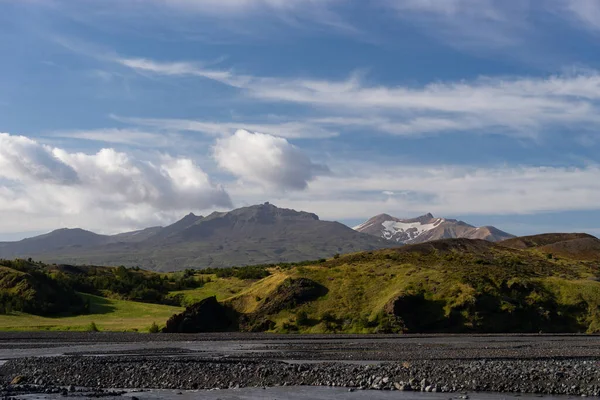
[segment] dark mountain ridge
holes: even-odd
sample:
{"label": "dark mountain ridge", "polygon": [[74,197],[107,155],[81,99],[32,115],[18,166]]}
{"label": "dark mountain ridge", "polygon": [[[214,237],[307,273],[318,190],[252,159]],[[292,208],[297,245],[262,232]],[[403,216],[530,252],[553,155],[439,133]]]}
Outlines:
{"label": "dark mountain ridge", "polygon": [[156,227],[138,231],[109,236],[78,229],[63,229],[18,242],[0,242],[0,258],[30,257],[43,261],[61,263],[139,266],[156,270],[169,270],[298,261],[328,257],[335,254],[391,247],[391,243],[375,237],[357,232],[338,222],[321,221],[316,214],[282,208],[266,203],[223,212],[215,212],[205,217],[189,214],[180,220],[166,227]]}

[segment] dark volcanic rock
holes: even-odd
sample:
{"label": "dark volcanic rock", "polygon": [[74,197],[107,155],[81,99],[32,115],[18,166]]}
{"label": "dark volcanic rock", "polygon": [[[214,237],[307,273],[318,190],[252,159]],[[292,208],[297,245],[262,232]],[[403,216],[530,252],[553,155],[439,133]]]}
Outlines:
{"label": "dark volcanic rock", "polygon": [[312,301],[326,294],[329,290],[324,286],[310,279],[302,278],[294,279],[288,278],[269,295],[265,300],[263,304],[256,313],[262,315],[274,314],[286,309],[293,308],[301,304]]}
{"label": "dark volcanic rock", "polygon": [[183,313],[171,316],[162,332],[169,333],[190,333],[246,331],[258,332],[273,329],[276,324],[267,317],[279,312],[316,299],[327,293],[328,289],[316,282],[305,278],[294,279],[288,278],[267,297],[257,311],[249,314],[238,313],[231,305],[219,303],[214,296],[203,300],[187,308]]}
{"label": "dark volcanic rock", "polygon": [[168,320],[163,332],[170,333],[190,333],[213,332],[226,332],[238,330],[238,316],[237,312],[228,306],[222,304],[217,301],[215,296],[205,299],[189,307],[182,313],[174,315]]}

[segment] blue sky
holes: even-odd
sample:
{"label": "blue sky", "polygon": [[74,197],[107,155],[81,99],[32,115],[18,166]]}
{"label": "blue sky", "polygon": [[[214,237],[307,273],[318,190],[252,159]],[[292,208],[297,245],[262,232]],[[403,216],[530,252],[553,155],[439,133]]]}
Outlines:
{"label": "blue sky", "polygon": [[493,225],[517,235],[553,231],[584,231],[600,235],[600,51],[600,2],[593,0],[289,0],[0,0],[0,239],[15,239],[60,227],[80,227],[106,233],[167,224],[192,211],[198,214],[269,201],[279,206],[305,210],[352,225],[382,212],[409,218],[427,212],[480,225]]}

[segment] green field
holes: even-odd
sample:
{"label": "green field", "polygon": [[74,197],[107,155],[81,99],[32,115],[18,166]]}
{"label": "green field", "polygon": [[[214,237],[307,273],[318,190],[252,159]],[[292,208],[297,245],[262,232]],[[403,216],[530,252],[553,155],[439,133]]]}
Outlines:
{"label": "green field", "polygon": [[86,315],[46,317],[20,313],[5,315],[0,315],[0,330],[7,331],[63,330],[80,331],[86,331],[93,321],[100,331],[133,331],[146,332],[154,321],[160,326],[164,325],[168,318],[174,314],[181,312],[182,308],[168,306],[110,299],[85,294],[81,295],[90,301],[90,313]]}

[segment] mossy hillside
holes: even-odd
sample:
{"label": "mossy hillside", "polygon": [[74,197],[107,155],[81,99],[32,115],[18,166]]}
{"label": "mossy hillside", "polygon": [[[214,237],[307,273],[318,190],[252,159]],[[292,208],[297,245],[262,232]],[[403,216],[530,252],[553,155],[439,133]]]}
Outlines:
{"label": "mossy hillside", "polygon": [[[515,248],[476,240],[459,239],[441,241],[378,251],[350,254],[298,265],[276,265],[213,271],[185,271],[174,274],[159,274],[161,288],[181,288],[161,293],[166,297],[176,299],[186,306],[212,296],[245,317],[241,329],[287,332],[532,332],[600,332],[600,258],[590,259],[588,250],[580,260],[579,253],[570,251],[569,257],[550,255],[544,251],[547,241],[541,246]],[[164,325],[168,318],[158,318],[164,312],[178,313],[182,308],[165,308],[155,305],[127,302],[102,315],[112,322],[105,324],[93,314],[75,317],[61,316],[51,319],[54,324],[40,324],[47,329],[80,329],[94,320],[102,330],[146,329],[154,322]],[[285,286],[300,279],[307,279],[325,288],[318,296],[306,301],[298,301]],[[29,321],[30,315],[13,314],[0,317],[0,328],[22,325],[26,329],[36,329]],[[134,276],[135,288],[147,286],[140,277],[149,277],[148,282],[159,282],[155,273],[129,270],[126,276]],[[52,266],[45,266],[53,274],[75,274],[80,272]],[[129,306],[160,310],[159,314],[126,311]],[[116,301],[117,293],[101,291],[104,301]],[[123,271],[99,267],[101,274],[123,274]],[[80,324],[69,318],[81,318],[84,323]],[[182,288],[181,279],[188,283]],[[272,304],[286,304],[283,308]]]}
{"label": "mossy hillside", "polygon": [[9,266],[0,265],[0,314],[14,311],[18,311],[46,315],[64,312],[71,312],[76,313],[85,312],[86,305],[67,283],[53,279],[39,267],[26,262],[11,262]]}
{"label": "mossy hillside", "polygon": [[[382,331],[433,332],[529,332],[548,331],[571,332],[598,332],[600,297],[600,283],[590,278],[599,275],[597,263],[563,259],[552,259],[534,250],[516,250],[478,241],[458,240],[429,245],[407,246],[401,249],[359,253],[340,257],[321,264],[273,270],[272,276],[251,284],[237,295],[222,299],[241,312],[253,312],[259,309],[276,282],[282,282],[287,278],[307,278],[327,287],[328,292],[317,300],[268,316],[275,324],[274,331],[321,332],[375,332]],[[298,314],[303,322],[298,325]],[[215,281],[216,286],[226,282]]]}

